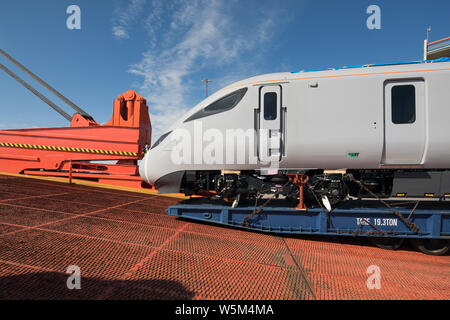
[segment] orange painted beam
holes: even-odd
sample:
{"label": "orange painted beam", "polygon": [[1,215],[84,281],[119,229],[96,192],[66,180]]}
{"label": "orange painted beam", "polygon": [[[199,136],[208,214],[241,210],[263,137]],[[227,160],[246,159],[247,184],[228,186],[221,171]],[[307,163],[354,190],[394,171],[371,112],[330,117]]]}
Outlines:
{"label": "orange painted beam", "polygon": [[[138,174],[137,160],[143,158],[142,150],[146,145],[150,145],[151,129],[151,124],[147,106],[144,98],[131,89],[118,97],[114,102],[113,113],[110,121],[102,125],[77,113],[73,116],[70,127],[20,129],[0,130],[0,171],[17,174],[22,173],[49,176],[68,176],[69,162],[73,162],[73,177],[78,176],[77,169],[81,169],[86,177],[102,178],[102,181],[117,181],[128,186],[132,180],[133,186],[142,183]],[[118,159],[118,164],[101,165],[89,163],[89,161],[110,161]]]}

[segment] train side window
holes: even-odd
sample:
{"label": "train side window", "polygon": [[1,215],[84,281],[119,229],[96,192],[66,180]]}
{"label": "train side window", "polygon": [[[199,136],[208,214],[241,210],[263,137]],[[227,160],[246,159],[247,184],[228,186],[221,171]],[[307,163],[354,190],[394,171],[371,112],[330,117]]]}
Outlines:
{"label": "train side window", "polygon": [[416,118],[416,114],[415,89],[414,85],[398,85],[392,87],[391,94],[392,121],[395,124],[410,124],[415,122]]}
{"label": "train side window", "polygon": [[151,149],[155,148],[156,147],[165,139],[166,139],[166,137],[173,131],[168,131],[170,132],[167,132],[160,136],[156,142],[152,145]]}
{"label": "train side window", "polygon": [[231,93],[208,105],[189,117],[183,122],[186,122],[198,119],[212,115],[230,110],[234,108],[242,99],[247,92],[248,88],[242,88]]}
{"label": "train side window", "polygon": [[275,120],[277,117],[277,93],[275,92],[268,92],[264,94],[264,119],[267,120]]}

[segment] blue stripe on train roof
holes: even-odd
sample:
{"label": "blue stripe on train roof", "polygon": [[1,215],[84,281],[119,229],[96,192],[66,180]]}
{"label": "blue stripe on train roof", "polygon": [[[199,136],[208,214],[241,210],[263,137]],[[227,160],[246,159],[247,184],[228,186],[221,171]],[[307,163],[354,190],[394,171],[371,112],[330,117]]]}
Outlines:
{"label": "blue stripe on train roof", "polygon": [[412,61],[406,62],[384,63],[370,64],[358,65],[346,66],[331,68],[316,69],[304,70],[294,71],[290,73],[302,73],[306,72],[323,71],[335,70],[346,69],[354,68],[369,67],[384,66],[397,65],[410,64],[429,63],[442,62],[446,62],[450,61],[450,57],[444,57],[432,60],[428,60]]}

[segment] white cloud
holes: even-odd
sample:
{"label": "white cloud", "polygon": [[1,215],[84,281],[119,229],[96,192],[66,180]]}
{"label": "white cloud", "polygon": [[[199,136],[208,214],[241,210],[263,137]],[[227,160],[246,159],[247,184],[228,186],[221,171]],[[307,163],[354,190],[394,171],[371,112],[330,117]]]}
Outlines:
{"label": "white cloud", "polygon": [[135,22],[137,17],[141,12],[145,4],[146,0],[131,0],[128,5],[126,9],[120,8],[116,8],[114,15],[113,27],[112,28],[112,33],[115,38],[122,39],[128,39],[129,35],[128,28]]}
{"label": "white cloud", "polygon": [[263,45],[270,41],[275,26],[273,22],[277,12],[272,6],[266,12],[263,7],[259,12],[248,9],[248,15],[238,17],[235,12],[242,8],[242,3],[237,1],[209,0],[211,1],[195,0],[170,2],[158,0],[152,2],[150,11],[145,21],[145,26],[149,36],[149,49],[144,53],[140,62],[131,66],[129,72],[143,78],[138,89],[147,99],[150,110],[153,129],[153,138],[157,138],[174,122],[193,106],[192,89],[201,94],[201,83],[202,75],[215,74],[214,87],[220,88],[226,85],[225,81],[235,80],[258,73],[255,58],[268,47]]}
{"label": "white cloud", "polygon": [[113,32],[113,36],[120,39],[128,39],[129,37],[129,35],[126,29],[122,26],[114,26],[112,30]]}

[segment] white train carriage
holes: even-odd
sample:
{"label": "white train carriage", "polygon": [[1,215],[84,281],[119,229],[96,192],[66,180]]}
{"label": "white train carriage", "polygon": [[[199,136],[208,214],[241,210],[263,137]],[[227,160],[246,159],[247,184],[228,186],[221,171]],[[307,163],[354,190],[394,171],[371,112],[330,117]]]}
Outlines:
{"label": "white train carriage", "polygon": [[[260,75],[237,82],[215,93],[194,107],[161,136],[147,153],[140,165],[140,174],[144,180],[158,188],[161,193],[182,192],[193,194],[209,192],[228,199],[260,196],[267,193],[282,194],[289,198],[299,198],[299,186],[308,185],[308,195],[327,197],[330,202],[340,201],[350,196],[361,197],[368,193],[383,197],[395,196],[444,198],[450,196],[450,57],[431,61],[356,66],[314,71],[305,71]],[[301,177],[302,184],[292,177]]]}

